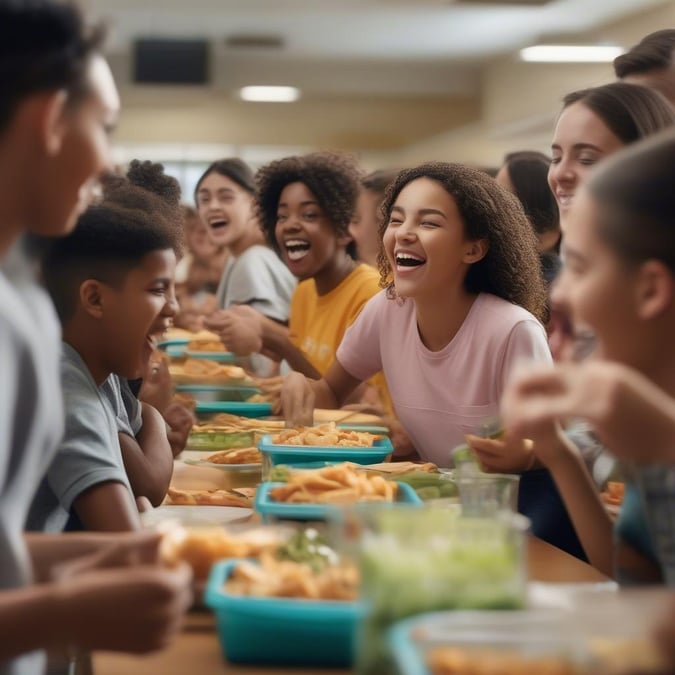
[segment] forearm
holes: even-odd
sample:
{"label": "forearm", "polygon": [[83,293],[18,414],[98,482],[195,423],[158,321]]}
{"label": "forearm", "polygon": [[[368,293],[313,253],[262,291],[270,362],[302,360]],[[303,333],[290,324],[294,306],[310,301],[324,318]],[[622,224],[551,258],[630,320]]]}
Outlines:
{"label": "forearm", "polygon": [[90,554],[100,549],[101,546],[112,543],[116,540],[117,535],[95,532],[79,532],[54,534],[40,533],[25,533],[24,538],[30,554],[34,576],[36,583],[50,581],[53,567],[59,564],[81,556]]}
{"label": "forearm", "polygon": [[550,471],[564,502],[577,534],[591,565],[608,576],[613,576],[614,571],[613,561],[614,557],[613,526],[611,519],[600,499],[594,484],[581,458],[578,454],[564,450],[565,456]]}
{"label": "forearm", "polygon": [[171,478],[173,469],[173,454],[167,435],[166,424],[160,413],[147,403],[142,403],[142,412],[143,426],[135,439],[125,434],[120,434],[120,445],[125,468],[135,497],[146,496],[155,507],[164,500]]}
{"label": "forearm", "polygon": [[135,503],[126,486],[121,483],[110,481],[93,486],[78,496],[73,503],[73,507],[85,530],[103,532],[118,532],[131,531],[140,529],[140,521]]}
{"label": "forearm", "polygon": [[287,362],[293,370],[313,379],[318,379],[322,376],[307,359],[297,347],[291,343],[287,327],[264,317],[262,337],[264,350],[274,353],[278,358]]}

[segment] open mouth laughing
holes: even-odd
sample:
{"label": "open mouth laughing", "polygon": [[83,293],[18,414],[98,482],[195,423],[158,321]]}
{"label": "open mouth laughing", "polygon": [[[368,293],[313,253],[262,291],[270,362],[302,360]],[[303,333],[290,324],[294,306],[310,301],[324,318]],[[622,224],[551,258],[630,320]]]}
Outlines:
{"label": "open mouth laughing", "polygon": [[284,242],[284,249],[289,260],[293,262],[297,262],[305,258],[311,249],[311,245],[309,241],[298,239],[289,239]]}
{"label": "open mouth laughing", "polygon": [[410,271],[418,268],[422,266],[426,263],[426,259],[419,254],[407,251],[396,251],[394,255],[396,267],[397,271]]}

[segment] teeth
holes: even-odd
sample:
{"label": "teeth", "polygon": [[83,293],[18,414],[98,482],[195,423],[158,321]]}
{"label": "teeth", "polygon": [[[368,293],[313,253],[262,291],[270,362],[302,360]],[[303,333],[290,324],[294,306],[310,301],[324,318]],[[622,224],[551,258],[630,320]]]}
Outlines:
{"label": "teeth", "polygon": [[287,248],[294,247],[309,247],[309,243],[307,241],[301,240],[288,240],[284,243]]}
{"label": "teeth", "polygon": [[213,228],[217,228],[227,226],[228,222],[224,220],[216,220],[212,221],[209,221],[209,226]]}
{"label": "teeth", "polygon": [[397,253],[395,257],[399,260],[411,260],[420,262],[424,262],[424,259],[408,253]]}

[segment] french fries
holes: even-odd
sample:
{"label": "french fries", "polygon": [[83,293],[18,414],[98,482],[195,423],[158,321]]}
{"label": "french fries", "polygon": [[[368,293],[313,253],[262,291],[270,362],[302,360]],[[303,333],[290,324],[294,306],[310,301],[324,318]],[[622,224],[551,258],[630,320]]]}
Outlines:
{"label": "french fries", "polygon": [[395,500],[398,489],[397,483],[385,480],[382,476],[363,473],[354,468],[353,464],[345,463],[314,470],[293,472],[286,484],[271,489],[270,496],[273,501],[298,504],[306,503],[317,504],[348,504],[365,501],[370,502],[391,502]]}
{"label": "french fries", "polygon": [[251,506],[251,499],[239,493],[239,495],[232,491],[219,489],[207,490],[181,490],[169,488],[167,494],[168,503],[174,505],[179,505],[192,506],[196,505],[203,506],[226,506],[243,507],[247,508]]}
{"label": "french fries", "polygon": [[205,461],[216,464],[232,465],[233,464],[249,464],[262,463],[262,453],[255,447],[249,447],[245,448],[241,448],[219,452],[207,457]]}
{"label": "french fries", "polygon": [[358,571],[353,565],[343,564],[331,565],[319,572],[314,572],[310,566],[304,563],[277,560],[270,554],[261,554],[260,565],[244,562],[237,565],[225,587],[230,594],[275,597],[286,597],[319,600],[352,600],[357,597],[358,579]]}
{"label": "french fries", "polygon": [[370,433],[341,429],[333,422],[316,426],[285,430],[272,437],[272,443],[279,445],[337,447],[372,447],[374,442],[382,437]]}

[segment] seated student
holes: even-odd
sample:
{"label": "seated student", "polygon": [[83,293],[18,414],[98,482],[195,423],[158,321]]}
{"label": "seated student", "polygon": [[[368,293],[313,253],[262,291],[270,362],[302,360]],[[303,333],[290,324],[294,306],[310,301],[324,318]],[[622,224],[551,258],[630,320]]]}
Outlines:
{"label": "seated student", "polygon": [[164,477],[166,491],[173,463],[163,418],[153,407],[141,404],[142,427],[124,435],[122,445],[118,438],[119,419],[126,414],[118,377],[133,378],[141,375],[150,357],[157,337],[168,327],[176,309],[173,280],[180,235],[179,188],[176,180],[163,174],[161,165],[132,162],[127,178],[110,179],[101,202],[85,211],[71,235],[55,242],[45,256],[43,270],[45,285],[55,304],[63,329],[62,381],[66,412],[66,432],[56,455],[37,494],[28,519],[29,529],[57,532],[63,529],[122,530],[138,528],[138,515],[131,487],[120,449],[145,457],[141,447],[153,448],[150,470]]}
{"label": "seated student", "polygon": [[[226,333],[237,320],[227,309],[242,306],[255,310],[256,314],[285,326],[288,322],[290,299],[296,285],[296,280],[274,251],[266,243],[254,211],[255,188],[252,170],[240,159],[232,158],[214,162],[199,179],[195,191],[195,199],[200,217],[207,226],[213,244],[227,248],[230,254],[217,291],[217,310],[204,324],[213,331]],[[254,355],[251,365],[256,374],[263,376],[273,374],[275,368],[270,360]],[[242,345],[237,341],[238,333],[229,334],[229,341],[224,341],[228,348],[239,354],[250,354],[254,351],[245,341]]]}
{"label": "seated student", "polygon": [[[329,369],[344,333],[370,298],[379,291],[378,272],[368,265],[356,263],[353,256],[354,245],[348,231],[359,189],[359,170],[349,157],[331,153],[316,153],[308,155],[284,158],[261,168],[256,175],[259,215],[262,227],[270,243],[280,255],[292,273],[301,280],[292,297],[289,328],[270,321],[257,320],[254,326],[261,350],[287,362],[291,368],[311,377],[319,377]],[[243,331],[249,313],[237,312],[244,319],[222,335],[226,343],[231,332]],[[380,377],[372,383],[386,400],[386,386]]]}
{"label": "seated student", "polygon": [[558,207],[555,197],[548,184],[548,175],[551,159],[542,153],[529,151],[507,153],[503,164],[495,178],[500,185],[517,196],[537,236],[543,276],[547,285],[552,283],[560,268],[559,250],[561,236]]}
{"label": "seated student", "polygon": [[[7,675],[35,675],[43,672],[45,647],[144,652],[161,648],[180,627],[180,618],[190,602],[190,574],[185,565],[170,570],[157,565],[157,537],[148,533],[110,534],[24,535],[23,528],[31,500],[55,452],[64,427],[58,361],[60,328],[50,300],[36,281],[36,262],[19,243],[24,234],[61,237],[73,228],[91,185],[111,166],[108,132],[115,126],[119,108],[118,94],[109,69],[101,55],[100,31],[89,32],[73,4],[41,0],[0,3],[0,69],[4,89],[0,101],[0,374],[0,635],[0,671]],[[67,561],[78,567],[77,574],[62,574],[56,582],[54,572]]]}
{"label": "seated student", "polygon": [[399,170],[378,170],[364,177],[361,181],[361,188],[357,201],[355,213],[349,227],[349,232],[353,239],[356,246],[357,259],[377,269],[377,260],[381,245],[380,231],[381,227],[381,213],[380,206],[383,200],[386,188],[397,176]]}
{"label": "seated student", "polygon": [[[672,439],[673,424],[667,421],[675,412],[664,396],[675,397],[675,357],[672,347],[675,336],[675,234],[672,227],[675,217],[675,196],[672,189],[672,161],[675,151],[675,132],[671,131],[640,142],[605,162],[575,197],[563,245],[566,262],[554,295],[575,321],[585,321],[596,335],[598,357],[631,367],[662,390],[648,387],[639,378],[613,366],[601,366],[591,361],[575,370],[565,365],[549,373],[522,374],[504,394],[503,413],[510,436],[532,438],[538,459],[551,470],[591,563],[606,574],[617,575],[621,581],[647,581],[659,578],[665,564],[674,565],[672,515],[675,494],[672,482],[662,481],[660,507],[644,514],[638,487],[642,484],[650,490],[655,481],[654,473],[637,470],[626,486],[624,502],[615,528],[606,512],[573,445],[561,433],[558,423],[569,415],[586,417],[595,424],[608,448],[636,463],[671,463],[673,454],[663,450],[664,439]],[[666,523],[667,560],[660,555],[664,541],[654,540]],[[602,418],[614,419],[619,413],[624,421],[612,432]],[[578,398],[581,390],[569,374],[583,375],[584,399]],[[632,415],[627,412],[626,401],[642,401]],[[664,437],[651,449],[649,441],[655,431]],[[619,433],[629,419],[634,428],[628,433]],[[640,410],[648,413],[643,419],[635,416]],[[619,378],[624,381],[620,388],[613,383]],[[675,576],[671,568],[669,576],[672,584]]]}
{"label": "seated student", "polygon": [[359,384],[380,370],[384,371],[397,415],[423,459],[445,467],[451,464],[450,449],[487,418],[495,416],[505,381],[516,359],[526,357],[550,362],[545,333],[539,320],[544,310],[546,296],[537,261],[536,238],[517,200],[483,173],[459,165],[432,163],[402,171],[388,190],[383,206],[386,217],[382,225],[383,253],[380,258],[380,276],[387,288],[371,299],[345,335],[332,365],[319,381],[311,381],[296,373],[288,375],[281,395],[285,417],[293,422],[315,406],[337,408]]}

